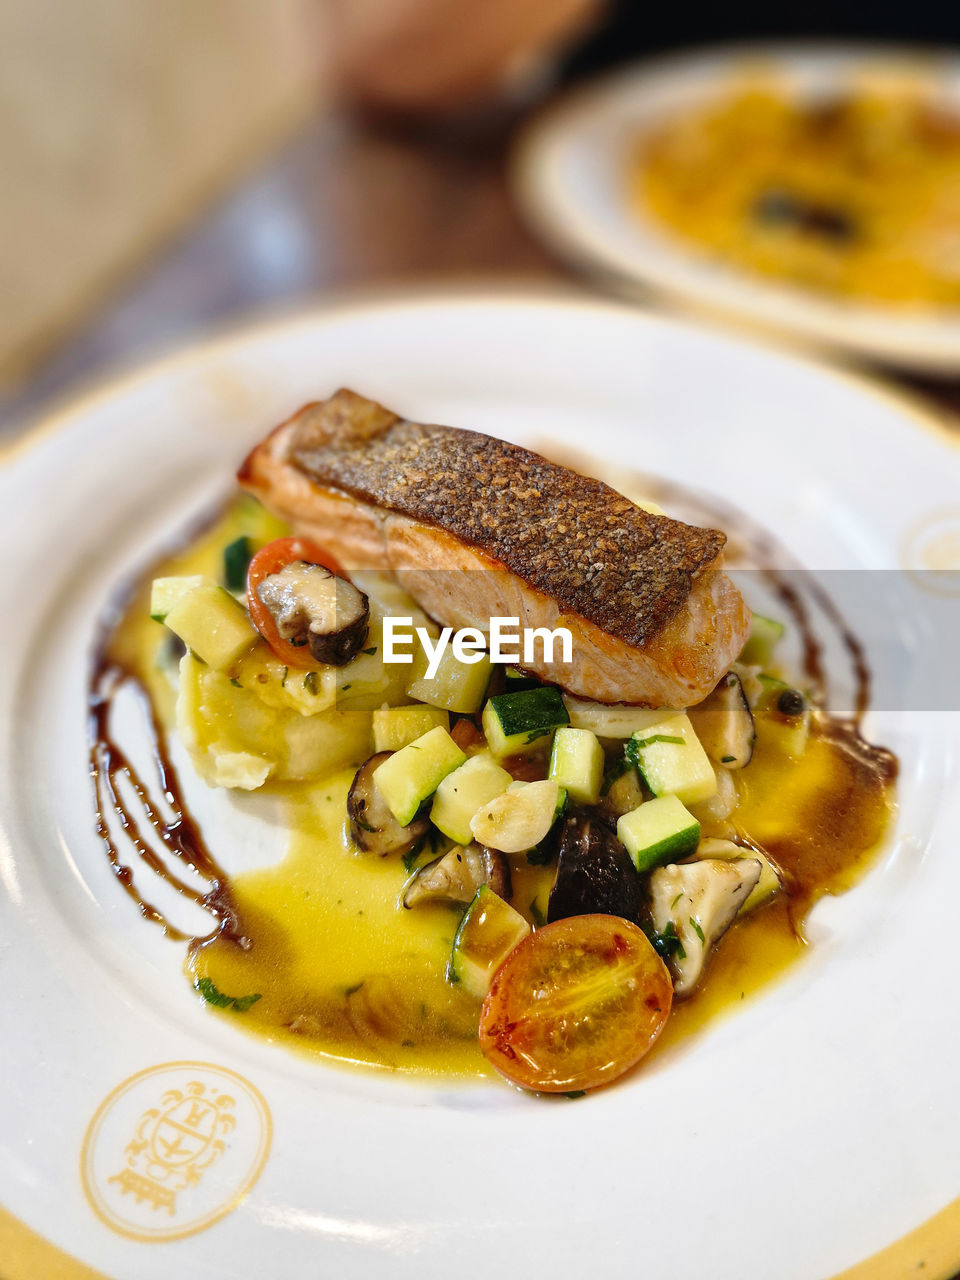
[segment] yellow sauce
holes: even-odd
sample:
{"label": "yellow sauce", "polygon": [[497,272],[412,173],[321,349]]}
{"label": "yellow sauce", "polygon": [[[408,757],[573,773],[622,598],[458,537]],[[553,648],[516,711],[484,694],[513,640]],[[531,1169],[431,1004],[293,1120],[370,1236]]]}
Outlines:
{"label": "yellow sauce", "polygon": [[[239,994],[257,992],[263,997],[242,1016],[245,1025],[290,1044],[369,1065],[470,1075],[485,1071],[476,1036],[479,1002],[446,981],[446,967],[462,908],[428,903],[407,911],[398,902],[407,873],[399,859],[362,855],[353,848],[345,831],[345,802],[353,771],[344,771],[315,786],[290,788],[286,797],[291,836],[288,856],[277,866],[234,878],[230,896],[251,944],[248,950],[226,935],[193,949],[187,966],[191,976],[209,976],[220,991]],[[523,909],[538,895],[545,908],[550,871],[516,865],[513,876],[514,904]]]}
{"label": "yellow sauce", "polygon": [[[283,800],[289,833],[289,851],[280,864],[231,877],[226,892],[241,927],[189,945],[185,969],[191,984],[208,977],[223,994],[260,997],[244,1011],[221,1011],[233,1024],[287,1046],[339,1060],[383,1069],[437,1073],[459,1078],[490,1074],[477,1044],[478,1002],[446,980],[446,968],[461,909],[434,903],[406,910],[398,902],[407,872],[399,859],[368,856],[354,850],[346,829],[346,795],[354,772],[349,769],[310,783],[267,785]],[[675,1007],[659,1046],[670,1044],[740,1003],[795,961],[803,952],[802,915],[819,894],[846,890],[866,868],[885,831],[892,809],[890,778],[849,735],[825,718],[818,721],[804,755],[794,762],[760,740],[750,765],[740,774],[741,800],[732,820],[739,834],[765,849],[783,875],[786,892],[737,922],[715,948],[698,992]],[[108,648],[147,688],[165,725],[171,725],[173,700],[168,664],[161,659],[169,634],[147,616],[149,582],[153,575],[203,573],[218,576],[222,546],[249,529],[249,510],[241,503],[229,510],[186,549],[155,567],[131,597]],[[555,867],[531,867],[520,857],[512,859],[513,905],[533,922],[544,916]]]}

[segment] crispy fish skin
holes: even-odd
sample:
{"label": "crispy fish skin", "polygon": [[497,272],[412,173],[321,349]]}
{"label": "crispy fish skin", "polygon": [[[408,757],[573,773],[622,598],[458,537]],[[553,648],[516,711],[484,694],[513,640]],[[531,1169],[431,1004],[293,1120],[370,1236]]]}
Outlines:
{"label": "crispy fish skin", "polygon": [[412,423],[347,390],[326,401],[308,405],[250,453],[238,478],[276,512],[329,546],[349,568],[392,568],[424,608],[445,625],[488,627],[490,616],[519,616],[521,626],[569,626],[574,636],[574,664],[536,670],[579,695],[597,699],[686,707],[706,695],[743,646],[750,616],[734,586],[717,568],[726,535],[644,512],[607,485],[553,463],[529,451],[479,433]]}
{"label": "crispy fish skin", "polygon": [[643,511],[607,485],[550,462],[526,449],[471,431],[411,423],[349,391],[340,391],[330,401],[306,406],[295,418],[286,449],[287,459],[316,484],[348,494],[362,502],[437,526],[476,548],[534,588],[552,596],[563,610],[579,615],[628,644],[641,646],[661,629],[689,595],[693,576],[715,562],[726,540],[723,532],[701,529]]}

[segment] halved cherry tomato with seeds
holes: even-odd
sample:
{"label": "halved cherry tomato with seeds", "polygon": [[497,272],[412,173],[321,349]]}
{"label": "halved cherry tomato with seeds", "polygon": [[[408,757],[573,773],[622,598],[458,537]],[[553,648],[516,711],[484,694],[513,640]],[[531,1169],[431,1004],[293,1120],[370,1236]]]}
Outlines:
{"label": "halved cherry tomato with seeds", "polygon": [[251,559],[248,567],[246,588],[248,609],[254,625],[278,657],[287,665],[302,669],[313,669],[317,664],[308,647],[295,645],[280,636],[274,617],[260,599],[256,589],[259,583],[271,575],[298,561],[321,565],[340,576],[344,576],[343,569],[332,555],[311,539],[300,537],[290,537],[276,540],[261,548]]}
{"label": "halved cherry tomato with seeds", "polygon": [[528,935],[499,967],[481,1010],[479,1033],[481,1049],[494,1067],[515,1084],[541,1092],[572,1092],[607,1084],[629,1070],[649,1051],[666,1022],[672,1006],[673,989],[668,970],[640,928],[621,917],[593,914],[560,919]]}

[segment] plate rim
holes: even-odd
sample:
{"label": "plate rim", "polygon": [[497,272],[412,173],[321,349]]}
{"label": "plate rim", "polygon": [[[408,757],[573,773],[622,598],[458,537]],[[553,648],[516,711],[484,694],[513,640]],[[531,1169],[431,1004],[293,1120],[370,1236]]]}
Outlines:
{"label": "plate rim", "polygon": [[[298,308],[283,316],[271,315],[252,323],[233,324],[201,341],[177,344],[172,351],[141,363],[126,372],[105,376],[84,392],[63,397],[65,402],[50,409],[0,456],[0,466],[10,465],[35,445],[69,427],[72,420],[143,381],[162,376],[179,367],[202,363],[227,346],[271,333],[381,304],[400,307],[409,304],[432,306],[445,302],[485,301],[491,303],[525,302],[538,303],[562,297],[568,305],[635,316],[638,310],[626,302],[594,297],[577,289],[513,289],[491,292],[488,286],[464,292],[462,287],[423,292],[402,288],[350,294],[321,304]],[[733,343],[761,348],[808,366],[893,404],[905,418],[917,423],[956,449],[960,446],[960,436],[946,425],[950,417],[927,404],[921,396],[886,384],[884,379],[845,369],[836,362],[824,362],[777,342],[763,343],[744,338],[740,333],[717,334]],[[947,1249],[956,1238],[960,1215],[960,1196],[911,1233],[839,1275],[834,1280],[865,1280],[869,1276],[900,1276],[897,1250],[904,1246]],[[0,1204],[0,1230],[7,1216],[27,1235],[44,1242],[62,1268],[65,1258],[76,1270],[64,1274],[90,1278],[102,1274],[35,1233]],[[709,326],[654,311],[643,311],[644,318],[657,325],[700,333]]]}
{"label": "plate rim", "polygon": [[461,279],[420,289],[407,283],[332,291],[322,298],[290,306],[256,308],[212,326],[203,337],[158,344],[130,362],[90,373],[56,394],[21,425],[14,423],[10,440],[0,441],[0,468],[5,470],[38,445],[68,426],[71,420],[113,397],[161,375],[207,360],[239,342],[257,340],[276,332],[359,311],[469,303],[534,305],[552,302],[571,309],[633,315],[650,324],[712,336],[792,361],[887,403],[951,447],[960,450],[960,413],[901,383],[892,372],[864,368],[853,355],[835,350],[827,351],[779,333],[746,331],[713,313],[680,313],[627,296],[600,292],[581,281],[526,281],[505,277],[495,280]]}

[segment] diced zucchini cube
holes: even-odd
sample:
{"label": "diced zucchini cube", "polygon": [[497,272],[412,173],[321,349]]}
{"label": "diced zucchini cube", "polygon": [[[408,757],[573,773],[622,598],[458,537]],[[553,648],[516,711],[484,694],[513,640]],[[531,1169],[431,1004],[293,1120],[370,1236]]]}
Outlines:
{"label": "diced zucchini cube", "polygon": [[216,670],[225,670],[238,661],[260,638],[243,607],[223,587],[203,582],[181,597],[172,607],[166,617],[165,623],[198,657]]}
{"label": "diced zucchini cube", "polygon": [[739,656],[739,661],[747,665],[758,665],[766,668],[772,663],[774,650],[786,631],[783,623],[754,613],[752,617],[750,634]]}
{"label": "diced zucchini cube", "polygon": [[634,734],[626,745],[627,756],[637,768],[654,796],[674,795],[685,804],[695,804],[708,799],[716,793],[717,783],[713,767],[695,733],[687,715],[681,714],[672,716]]}
{"label": "diced zucchini cube", "polygon": [[441,656],[436,674],[428,679],[426,675],[426,656],[414,654],[414,675],[407,687],[407,695],[421,702],[458,714],[474,714],[480,709],[489,683],[492,666],[487,655],[480,655],[476,663],[459,662],[449,645]]}
{"label": "diced zucchini cube", "polygon": [[436,790],[430,814],[431,821],[439,830],[460,845],[468,845],[473,838],[470,826],[471,820],[479,808],[505,792],[513,780],[511,775],[497,764],[489,754],[481,753],[472,757],[442,780]]}
{"label": "diced zucchini cube", "polygon": [[675,713],[669,709],[656,709],[627,705],[606,705],[564,694],[563,700],[568,712],[570,725],[577,728],[589,729],[601,739],[627,739],[636,733]]}
{"label": "diced zucchini cube", "polygon": [[436,726],[449,729],[449,716],[446,710],[418,703],[418,705],[394,707],[385,706],[373,711],[374,752],[397,751],[415,740]]}
{"label": "diced zucchini cube", "polygon": [[376,769],[373,775],[375,785],[397,821],[406,827],[413,819],[422,803],[432,795],[443,778],[464,763],[466,756],[443,727],[437,726],[392,755]]}
{"label": "diced zucchini cube", "polygon": [[159,622],[164,622],[171,609],[181,598],[200,585],[216,586],[212,580],[202,575],[188,575],[157,578],[153,580],[151,591],[150,612],[151,618]]}
{"label": "diced zucchini cube", "polygon": [[569,717],[559,691],[555,687],[543,686],[538,688],[498,695],[489,699],[484,708],[482,722],[488,746],[495,757],[502,758],[523,753],[535,748],[558,727],[569,724]]}
{"label": "diced zucchini cube", "polygon": [[486,886],[482,886],[466,910],[453,941],[447,978],[452,982],[462,984],[467,991],[481,999],[486,996],[495,974],[505,959],[531,931],[531,926],[523,916]]}
{"label": "diced zucchini cube", "polygon": [[668,795],[645,802],[631,812],[620,817],[617,824],[617,837],[631,856],[638,871],[642,873],[654,867],[681,859],[695,850],[700,838],[701,826],[675,795]]}
{"label": "diced zucchini cube", "polygon": [[603,750],[595,734],[589,730],[562,726],[555,731],[549,766],[549,776],[557,781],[560,786],[566,790],[574,801],[587,804],[595,804],[599,798],[603,780],[604,764]]}

